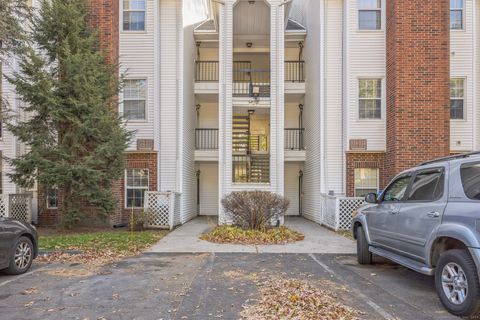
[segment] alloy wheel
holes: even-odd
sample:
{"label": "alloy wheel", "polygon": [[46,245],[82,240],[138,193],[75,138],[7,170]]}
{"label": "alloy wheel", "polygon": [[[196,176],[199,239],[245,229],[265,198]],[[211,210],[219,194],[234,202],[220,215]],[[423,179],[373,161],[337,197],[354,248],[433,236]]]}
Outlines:
{"label": "alloy wheel", "polygon": [[464,270],[457,264],[453,262],[450,262],[443,267],[441,280],[444,293],[448,300],[455,305],[459,305],[465,302],[468,292],[468,284],[466,276]]}

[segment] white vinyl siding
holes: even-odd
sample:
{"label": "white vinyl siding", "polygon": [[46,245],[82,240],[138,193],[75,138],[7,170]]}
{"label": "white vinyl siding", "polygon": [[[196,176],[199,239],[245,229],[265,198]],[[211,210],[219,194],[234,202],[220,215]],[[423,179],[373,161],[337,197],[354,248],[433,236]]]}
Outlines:
{"label": "white vinyl siding", "polygon": [[[135,133],[127,150],[136,150],[136,139],[154,139],[158,144],[158,139],[154,134],[155,113],[154,100],[159,91],[154,88],[155,80],[155,36],[155,20],[159,18],[155,16],[155,1],[146,1],[145,20],[145,30],[141,32],[120,32],[119,37],[119,63],[120,67],[119,74],[124,76],[127,79],[144,79],[146,82],[146,97],[145,110],[146,108],[145,120],[137,121],[127,121],[127,129]],[[120,112],[123,113],[123,102],[120,106]],[[122,22],[122,17],[123,11],[120,14],[120,25]],[[123,1],[121,1],[121,6],[123,6]]]}
{"label": "white vinyl siding", "polygon": [[[384,28],[376,32],[358,32],[357,15],[357,5],[356,1],[348,1],[344,2],[347,15],[345,23],[346,29],[344,46],[345,50],[344,55],[345,84],[344,91],[346,107],[345,140],[345,148],[348,148],[348,141],[352,139],[367,139],[367,151],[386,151],[386,87],[386,36]],[[360,119],[358,106],[359,96],[359,79],[381,79],[381,90],[382,100],[381,111],[382,119]],[[385,10],[382,10],[382,21],[385,21]],[[382,0],[381,5],[385,9],[385,0]]]}
{"label": "white vinyl siding", "polygon": [[[479,36],[475,36],[474,29],[475,25],[474,8],[474,1],[464,1],[465,8],[464,13],[464,26],[462,31],[458,31],[452,30],[450,37],[450,79],[463,79],[464,87],[463,119],[452,119],[450,122],[450,149],[454,152],[467,152],[475,150],[475,132],[479,126],[475,116],[475,88],[479,86],[474,84],[478,81],[478,76],[473,67],[478,59],[478,51],[476,51],[475,46],[479,41],[473,41]],[[480,4],[479,0],[475,0],[477,8]],[[477,106],[476,110],[480,109]]]}

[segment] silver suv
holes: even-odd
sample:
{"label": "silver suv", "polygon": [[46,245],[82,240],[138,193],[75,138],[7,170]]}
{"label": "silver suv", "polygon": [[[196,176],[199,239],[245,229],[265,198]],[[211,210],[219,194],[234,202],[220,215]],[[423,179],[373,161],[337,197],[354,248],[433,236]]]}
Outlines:
{"label": "silver suv", "polygon": [[373,193],[366,195],[367,205],[359,209],[353,220],[352,227],[353,234],[357,242],[357,255],[359,264],[372,264],[372,254],[379,255],[423,274],[435,276],[435,286],[441,301],[448,311],[459,316],[474,316],[480,313],[480,152],[442,158],[424,163],[417,167],[403,172],[396,177],[378,197]]}

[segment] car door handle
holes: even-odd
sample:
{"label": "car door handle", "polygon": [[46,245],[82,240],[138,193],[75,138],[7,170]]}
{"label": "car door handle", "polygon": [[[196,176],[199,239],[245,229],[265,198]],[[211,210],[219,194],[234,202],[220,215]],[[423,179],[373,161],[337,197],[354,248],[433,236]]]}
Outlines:
{"label": "car door handle", "polygon": [[393,214],[398,214],[399,212],[399,210],[391,210],[390,213]]}
{"label": "car door handle", "polygon": [[431,218],[437,218],[441,215],[439,214],[441,213],[435,211],[427,213],[427,216]]}

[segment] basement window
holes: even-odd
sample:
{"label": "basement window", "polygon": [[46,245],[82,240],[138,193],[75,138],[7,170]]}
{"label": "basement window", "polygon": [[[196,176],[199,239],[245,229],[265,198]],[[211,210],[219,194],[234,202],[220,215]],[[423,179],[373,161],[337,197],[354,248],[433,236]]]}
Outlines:
{"label": "basement window", "polygon": [[381,119],[382,97],[382,79],[359,79],[359,118],[363,120],[367,119]]}
{"label": "basement window", "polygon": [[379,170],[374,168],[356,168],[354,172],[354,187],[355,197],[365,197],[369,193],[377,193],[379,184]]}
{"label": "basement window", "polygon": [[460,78],[450,79],[450,93],[451,119],[461,120],[464,119],[464,79]]}
{"label": "basement window", "polygon": [[123,0],[123,31],[145,31],[145,11],[146,9],[145,0]]}
{"label": "basement window", "polygon": [[464,12],[464,0],[450,0],[450,29],[453,30],[462,30],[463,28]]}
{"label": "basement window", "polygon": [[381,20],[382,10],[381,0],[358,0],[358,6],[359,30],[381,30],[382,24]]}
{"label": "basement window", "polygon": [[47,187],[46,200],[47,209],[57,209],[58,207],[58,188],[54,187]]}
{"label": "basement window", "polygon": [[125,192],[126,208],[143,208],[144,202],[145,192],[149,190],[149,169],[126,169],[125,176]]}

